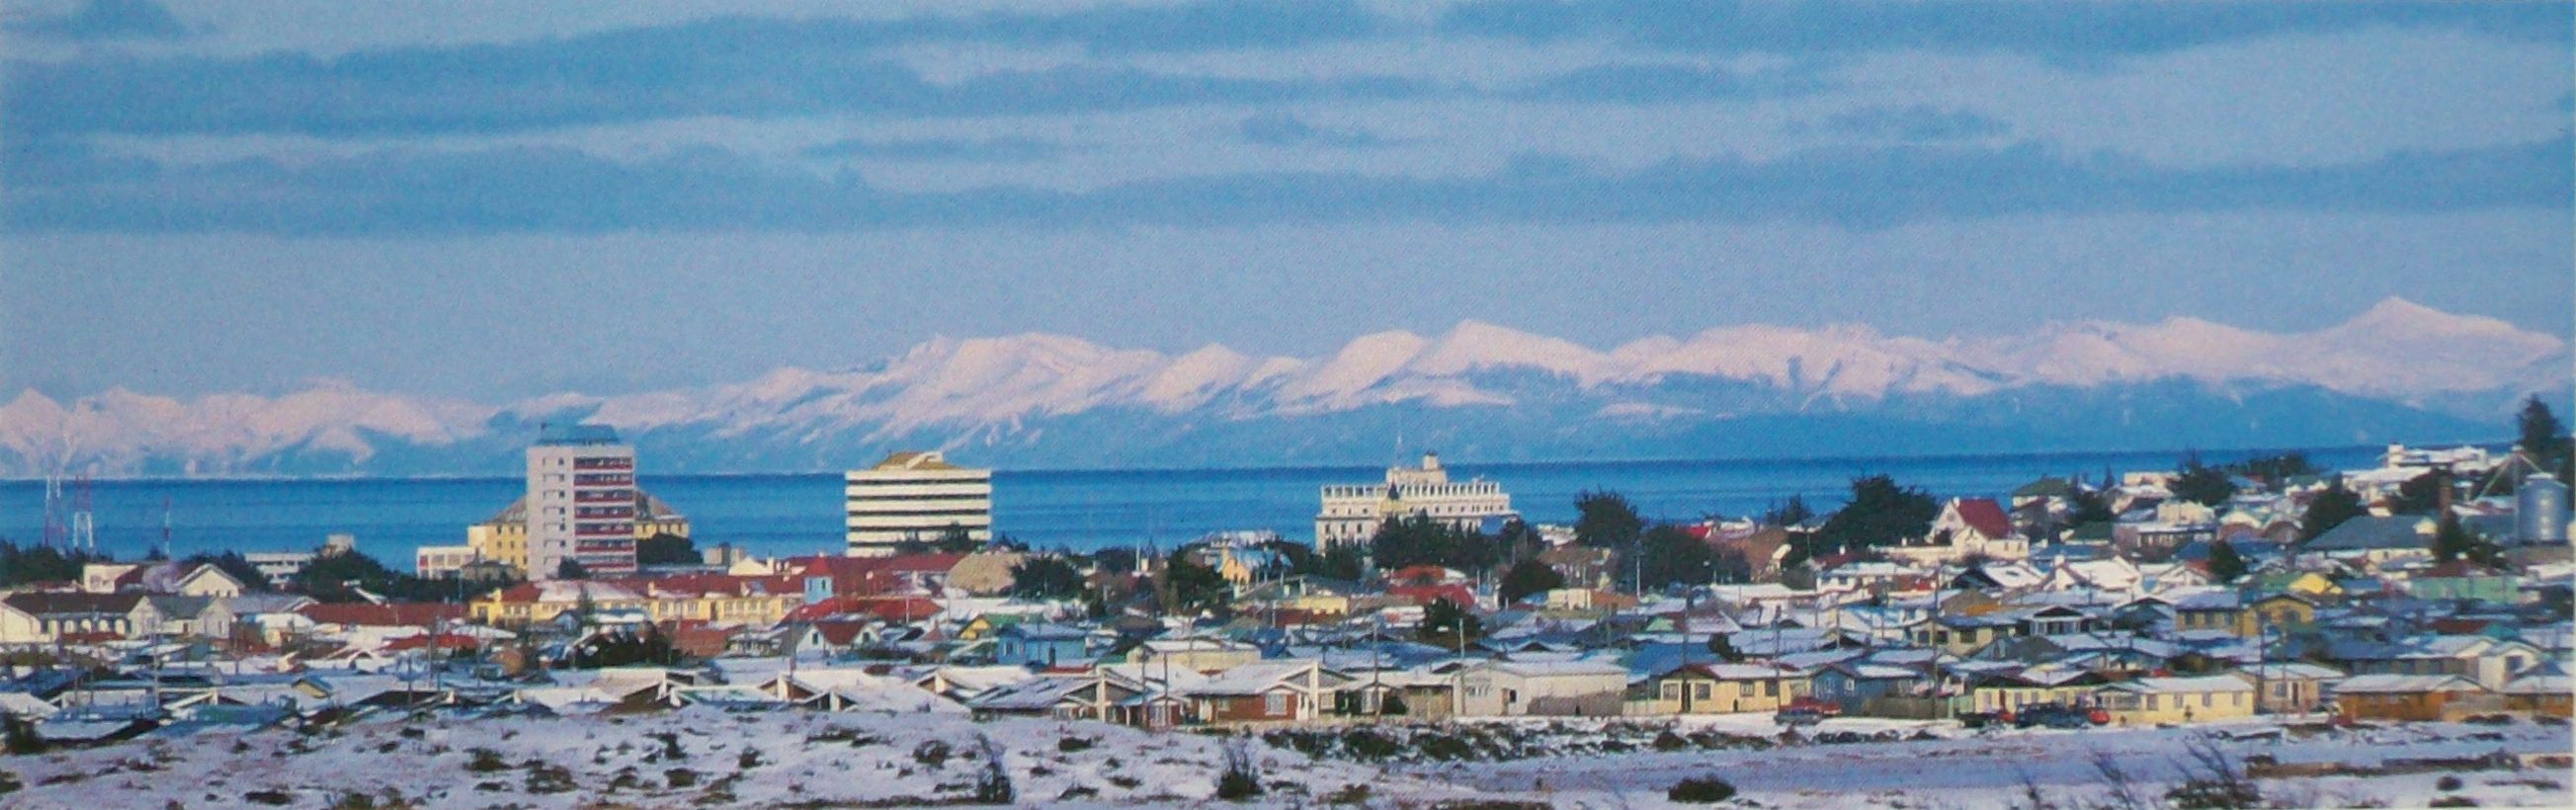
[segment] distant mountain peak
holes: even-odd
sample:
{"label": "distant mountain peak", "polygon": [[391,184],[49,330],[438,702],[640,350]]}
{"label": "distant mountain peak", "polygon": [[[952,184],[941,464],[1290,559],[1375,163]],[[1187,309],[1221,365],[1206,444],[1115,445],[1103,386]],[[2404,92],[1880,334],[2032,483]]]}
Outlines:
{"label": "distant mountain peak", "polygon": [[[507,458],[540,420],[589,419],[612,423],[688,470],[825,469],[894,445],[975,449],[1027,459],[1118,458],[1119,447],[1241,447],[1259,455],[1338,458],[1379,448],[1393,432],[1490,454],[1528,447],[1613,447],[1625,437],[1702,435],[1741,418],[1858,414],[1882,424],[1961,417],[2118,424],[2159,398],[2208,395],[2193,408],[2249,408],[2248,391],[2303,390],[2341,399],[2344,418],[2367,402],[2405,419],[2496,419],[2527,391],[2562,396],[2571,382],[2568,341],[2489,318],[2451,314],[2392,296],[2338,325],[2308,332],[2265,332],[2178,315],[2147,325],[2102,321],[2054,322],[2029,331],[1928,340],[1851,324],[1804,328],[1751,323],[1713,327],[1685,337],[1646,336],[1605,351],[1534,332],[1466,319],[1431,337],[1397,329],[1359,336],[1323,357],[1258,357],[1215,343],[1176,356],[1049,333],[930,339],[876,362],[826,372],[786,366],[739,382],[606,396],[565,391],[498,406],[368,391],[343,380],[319,380],[286,395],[213,394],[184,400],[118,388],[61,403],[29,388],[0,407],[0,471],[23,475],[63,469],[174,474],[412,469],[453,472]],[[2031,400],[2118,391],[2118,412],[2033,413]],[[1660,441],[1642,452],[1662,456],[1732,452]],[[2297,418],[2244,416],[2239,430],[2252,437]],[[1480,430],[1498,431],[1495,445],[1440,438]],[[2378,434],[2358,426],[2337,441]]]}

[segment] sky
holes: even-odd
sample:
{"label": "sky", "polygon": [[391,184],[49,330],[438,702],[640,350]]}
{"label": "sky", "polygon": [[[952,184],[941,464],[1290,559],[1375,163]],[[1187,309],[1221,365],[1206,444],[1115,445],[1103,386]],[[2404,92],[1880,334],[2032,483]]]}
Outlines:
{"label": "sky", "polygon": [[567,389],[599,394],[738,381],[773,368],[860,366],[931,337],[1049,332],[1174,353],[1217,342],[1251,353],[1313,356],[1380,329],[1436,333],[1469,318],[1599,346],[1732,324],[1840,325],[1936,338],[2019,331],[2054,321],[2198,318],[2275,331],[2327,327],[2391,295],[2562,336],[2576,330],[2576,14],[2567,3],[1766,3],[1762,2],[826,3],[625,2],[0,0],[0,392],[282,393],[327,378],[381,390],[495,402]]}

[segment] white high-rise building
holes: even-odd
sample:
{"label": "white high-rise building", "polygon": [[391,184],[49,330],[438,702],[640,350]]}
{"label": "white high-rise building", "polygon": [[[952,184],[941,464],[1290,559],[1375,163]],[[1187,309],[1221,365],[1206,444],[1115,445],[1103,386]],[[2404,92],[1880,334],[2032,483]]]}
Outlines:
{"label": "white high-rise building", "polygon": [[848,471],[845,476],[847,556],[885,556],[895,553],[896,546],[907,541],[935,542],[952,529],[963,530],[971,539],[980,542],[991,540],[991,470],[952,466],[937,452],[895,452],[871,469]]}
{"label": "white high-rise building", "polygon": [[527,453],[527,574],[533,579],[553,579],[566,559],[576,560],[586,575],[595,578],[631,576],[636,570],[634,447],[620,443],[614,429],[600,425],[549,426]]}
{"label": "white high-rise building", "polygon": [[1385,521],[1412,516],[1426,516],[1454,528],[1480,531],[1488,520],[1516,517],[1508,496],[1497,483],[1480,479],[1452,483],[1435,453],[1426,453],[1419,468],[1397,466],[1388,468],[1384,484],[1323,486],[1321,493],[1322,507],[1315,521],[1317,549],[1341,543],[1368,541]]}

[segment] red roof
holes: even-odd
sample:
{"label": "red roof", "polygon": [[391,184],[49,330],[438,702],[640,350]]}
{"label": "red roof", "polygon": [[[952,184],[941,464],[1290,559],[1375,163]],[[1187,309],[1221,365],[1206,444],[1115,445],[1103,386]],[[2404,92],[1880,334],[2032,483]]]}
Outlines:
{"label": "red roof", "polygon": [[1389,596],[1406,600],[1418,605],[1426,606],[1433,602],[1445,600],[1464,608],[1472,608],[1476,603],[1473,593],[1463,585],[1455,584],[1439,585],[1408,585],[1391,587],[1386,590]]}
{"label": "red roof", "polygon": [[1458,573],[1442,566],[1423,564],[1401,568],[1387,574],[1386,579],[1389,583],[1432,584],[1450,582],[1459,577]]}
{"label": "red roof", "polygon": [[815,621],[812,627],[829,645],[840,647],[851,646],[868,626],[867,622],[842,620]]}
{"label": "red roof", "polygon": [[1989,539],[1999,539],[2011,536],[2011,523],[2001,506],[1993,498],[1966,498],[1954,502],[1961,520]]}
{"label": "red roof", "polygon": [[461,622],[467,615],[466,607],[455,603],[409,603],[367,604],[363,603],[333,604],[314,603],[299,608],[296,612],[317,624],[332,624],[356,626],[398,626],[425,627],[440,621]]}
{"label": "red roof", "polygon": [[934,617],[940,613],[941,607],[932,600],[906,597],[837,596],[815,603],[801,606],[790,612],[787,619],[793,621],[816,621],[839,617],[870,617],[890,622],[908,622]]}
{"label": "red roof", "polygon": [[[471,636],[452,633],[436,634],[436,648],[442,650],[470,649],[481,646],[481,640]],[[431,634],[421,634],[394,639],[384,645],[381,650],[387,652],[398,652],[416,649],[427,649],[431,647]]]}

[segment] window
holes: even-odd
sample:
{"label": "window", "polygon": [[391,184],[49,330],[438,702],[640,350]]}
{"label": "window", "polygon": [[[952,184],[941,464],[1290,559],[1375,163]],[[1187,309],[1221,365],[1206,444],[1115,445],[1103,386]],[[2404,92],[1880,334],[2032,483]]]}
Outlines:
{"label": "window", "polygon": [[1285,714],[1288,710],[1289,695],[1275,692],[1265,695],[1265,714],[1276,715]]}
{"label": "window", "polygon": [[2201,703],[2203,708],[2208,708],[2214,706],[2214,695],[2204,692],[2201,696]]}
{"label": "window", "polygon": [[1764,687],[1763,692],[1765,697],[1777,697],[1779,693],[1779,682],[1775,680],[1763,682]]}
{"label": "window", "polygon": [[1711,696],[1711,685],[1707,683],[1696,683],[1692,685],[1693,691],[1693,698],[1701,700],[1708,700]]}

